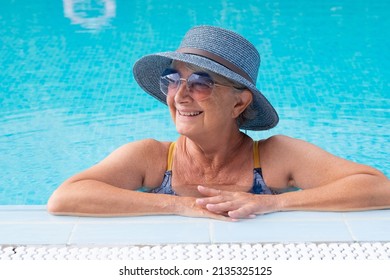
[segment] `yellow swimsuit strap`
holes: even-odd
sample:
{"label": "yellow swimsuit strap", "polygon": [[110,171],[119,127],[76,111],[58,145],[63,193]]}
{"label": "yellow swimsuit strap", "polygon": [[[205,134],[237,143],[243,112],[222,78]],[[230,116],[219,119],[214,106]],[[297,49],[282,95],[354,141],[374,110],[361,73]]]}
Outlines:
{"label": "yellow swimsuit strap", "polygon": [[172,142],[170,145],[168,155],[167,170],[172,170],[172,166],[173,160],[174,150],[176,142]]}
{"label": "yellow swimsuit strap", "polygon": [[256,168],[260,168],[261,166],[260,162],[259,147],[259,141],[253,141],[253,154],[254,166],[255,170]]}

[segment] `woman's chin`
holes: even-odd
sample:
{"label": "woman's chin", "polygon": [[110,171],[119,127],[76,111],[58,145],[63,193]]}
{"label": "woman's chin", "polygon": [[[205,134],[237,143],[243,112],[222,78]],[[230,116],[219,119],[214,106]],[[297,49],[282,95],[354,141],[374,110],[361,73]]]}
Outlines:
{"label": "woman's chin", "polygon": [[179,127],[177,124],[176,129],[177,131],[180,135],[187,136],[187,137],[192,135],[193,134],[192,132],[193,130],[187,127],[184,127],[179,125]]}

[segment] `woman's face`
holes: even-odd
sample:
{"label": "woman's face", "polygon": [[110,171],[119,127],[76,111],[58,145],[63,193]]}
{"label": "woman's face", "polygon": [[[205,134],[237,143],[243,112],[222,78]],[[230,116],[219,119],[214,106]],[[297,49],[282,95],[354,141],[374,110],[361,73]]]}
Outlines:
{"label": "woman's face", "polygon": [[[206,134],[211,132],[218,133],[223,129],[230,128],[237,125],[235,120],[237,116],[235,106],[240,95],[231,87],[223,86],[214,86],[211,93],[207,98],[200,100],[196,100],[194,92],[192,95],[188,90],[186,85],[186,81],[182,81],[176,93],[171,93],[167,95],[167,102],[171,116],[176,126],[177,131],[181,134],[186,136]],[[180,75],[181,79],[187,79],[194,72],[181,62],[176,62],[173,67]]]}

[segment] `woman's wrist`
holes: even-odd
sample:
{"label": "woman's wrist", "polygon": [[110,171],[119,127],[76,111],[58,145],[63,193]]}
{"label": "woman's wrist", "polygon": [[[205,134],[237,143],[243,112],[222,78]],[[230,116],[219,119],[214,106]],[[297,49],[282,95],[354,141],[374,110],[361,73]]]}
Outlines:
{"label": "woman's wrist", "polygon": [[258,214],[263,214],[275,212],[285,211],[285,198],[282,193],[281,195],[255,195],[257,201],[256,202],[257,208],[255,213]]}
{"label": "woman's wrist", "polygon": [[162,203],[164,204],[163,206],[163,210],[165,213],[166,214],[172,214],[176,215],[181,211],[179,210],[181,206],[180,203],[180,197],[171,195],[164,195],[167,196],[163,198]]}

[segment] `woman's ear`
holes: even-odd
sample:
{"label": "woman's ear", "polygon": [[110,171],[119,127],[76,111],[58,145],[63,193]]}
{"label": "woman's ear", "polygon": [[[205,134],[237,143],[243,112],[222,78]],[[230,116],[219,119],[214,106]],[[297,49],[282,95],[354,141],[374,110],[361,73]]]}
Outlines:
{"label": "woman's ear", "polygon": [[237,118],[251,103],[253,98],[251,91],[250,92],[247,88],[240,93],[235,96],[237,96],[236,103],[233,110],[233,118]]}

